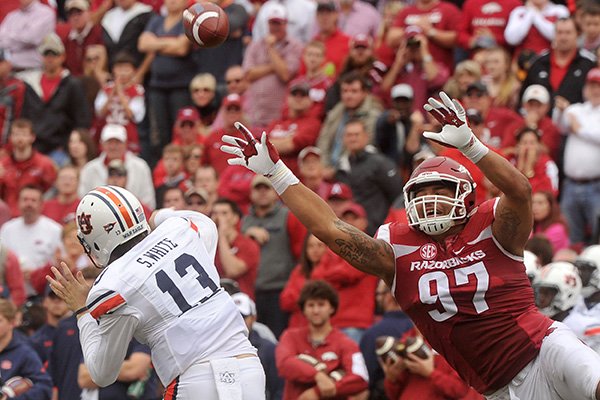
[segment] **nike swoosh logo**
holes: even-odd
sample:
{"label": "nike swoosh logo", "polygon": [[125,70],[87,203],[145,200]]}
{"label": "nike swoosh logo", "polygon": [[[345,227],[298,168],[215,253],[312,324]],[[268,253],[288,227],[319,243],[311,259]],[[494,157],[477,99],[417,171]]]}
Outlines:
{"label": "nike swoosh logo", "polygon": [[453,253],[456,255],[460,254],[464,249],[466,247],[464,246],[462,247],[458,250],[453,250]]}

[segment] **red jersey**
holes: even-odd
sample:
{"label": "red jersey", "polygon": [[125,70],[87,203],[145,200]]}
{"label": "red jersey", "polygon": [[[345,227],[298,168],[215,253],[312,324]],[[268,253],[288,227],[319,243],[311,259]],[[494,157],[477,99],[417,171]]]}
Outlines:
{"label": "red jersey", "polygon": [[465,49],[470,49],[470,45],[473,37],[475,37],[478,30],[485,29],[491,31],[496,42],[500,46],[506,46],[506,41],[504,37],[504,31],[511,11],[522,4],[520,0],[467,0],[463,5],[462,10],[463,14],[459,28],[458,39],[458,44]]}
{"label": "red jersey", "polygon": [[227,161],[231,155],[221,152],[220,147],[225,144],[221,139],[224,134],[236,137],[243,138],[241,134],[235,129],[228,129],[221,128],[212,131],[206,139],[204,151],[202,155],[201,165],[213,166],[219,177],[228,166]]}
{"label": "red jersey", "polygon": [[[440,1],[435,3],[428,9],[424,9],[420,8],[415,5],[405,7],[399,12],[393,24],[393,26],[405,28],[412,25],[416,25],[417,21],[421,18],[427,18],[434,28],[443,31],[457,31],[461,21],[461,11],[453,4],[446,1]],[[434,60],[450,68],[454,67],[453,48],[446,48],[436,44],[433,40],[429,40],[429,50]]]}
{"label": "red jersey", "polygon": [[496,148],[500,148],[503,138],[507,135],[514,135],[514,132],[508,132],[506,128],[514,125],[523,121],[522,117],[514,111],[506,107],[491,107],[488,112],[485,118],[485,127],[489,129],[490,137],[483,140],[487,145]]}
{"label": "red jersey", "polygon": [[[258,243],[249,237],[240,233],[230,245],[231,251],[235,256],[240,258],[246,265],[247,271],[241,275],[235,278],[228,276],[223,269],[219,254],[215,258],[215,265],[220,276],[224,278],[232,278],[238,283],[241,291],[253,299],[254,299],[255,284],[258,266],[260,259],[260,247]],[[221,251],[218,247],[217,252]]]}
{"label": "red jersey", "polygon": [[50,218],[60,224],[64,224],[75,219],[76,211],[78,205],[80,200],[81,199],[77,198],[73,201],[69,203],[62,203],[56,198],[48,200],[43,203],[42,214]]}
{"label": "red jersey", "polygon": [[480,205],[459,234],[446,240],[445,248],[430,237],[404,224],[390,224],[381,226],[376,237],[392,244],[396,259],[396,267],[393,290],[396,299],[403,311],[407,313],[427,340],[469,384],[481,393],[498,390],[506,385],[532,360],[536,357],[549,328],[553,321],[540,313],[535,306],[532,288],[526,275],[522,257],[515,256],[502,249],[492,235],[492,225],[497,199],[491,199]]}
{"label": "red jersey", "polygon": [[284,155],[280,155],[282,160],[292,171],[295,175],[299,174],[297,159],[300,151],[305,147],[310,146],[314,146],[319,135],[321,124],[318,119],[307,115],[303,115],[295,118],[287,118],[272,122],[266,130],[270,139],[281,139],[291,137],[294,148],[290,153]]}

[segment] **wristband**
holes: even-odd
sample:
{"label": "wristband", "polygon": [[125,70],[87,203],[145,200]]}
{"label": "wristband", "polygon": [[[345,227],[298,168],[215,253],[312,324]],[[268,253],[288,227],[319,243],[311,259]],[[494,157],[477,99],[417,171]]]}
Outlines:
{"label": "wristband", "polygon": [[279,160],[267,176],[271,182],[276,192],[280,195],[287,190],[289,186],[298,184],[299,180],[285,164],[280,160]]}
{"label": "wristband", "polygon": [[87,306],[85,306],[79,309],[74,312],[75,317],[77,317],[82,314],[88,311],[88,310]]}
{"label": "wristband", "polygon": [[489,152],[489,148],[482,143],[476,136],[472,134],[471,138],[467,144],[459,149],[468,159],[474,163],[478,162]]}

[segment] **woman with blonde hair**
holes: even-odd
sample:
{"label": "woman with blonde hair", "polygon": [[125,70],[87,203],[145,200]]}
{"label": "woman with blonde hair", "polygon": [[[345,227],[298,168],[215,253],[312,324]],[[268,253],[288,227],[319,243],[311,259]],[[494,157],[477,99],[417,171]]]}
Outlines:
{"label": "woman with blonde hair", "polygon": [[494,47],[483,51],[483,62],[484,76],[482,80],[485,82],[488,92],[494,100],[493,105],[497,107],[507,107],[515,110],[518,103],[521,84],[516,75],[512,70],[511,57],[506,49],[499,47]]}
{"label": "woman with blonde hair", "polygon": [[466,93],[467,88],[472,84],[480,80],[482,72],[481,67],[477,62],[470,60],[465,60],[456,65],[454,73],[444,86],[443,91],[453,98],[462,98]]}

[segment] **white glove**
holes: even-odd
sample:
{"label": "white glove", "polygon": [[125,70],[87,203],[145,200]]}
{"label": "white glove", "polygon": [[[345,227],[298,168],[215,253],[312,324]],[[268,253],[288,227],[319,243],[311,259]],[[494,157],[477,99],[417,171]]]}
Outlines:
{"label": "white glove", "polygon": [[475,163],[481,160],[489,151],[489,150],[474,134],[468,125],[465,111],[461,104],[456,100],[451,100],[447,94],[440,92],[440,97],[443,103],[433,98],[429,98],[428,103],[424,105],[424,109],[427,111],[442,124],[442,131],[438,133],[424,131],[424,136],[445,146],[459,149],[465,156]]}
{"label": "white glove", "polygon": [[262,174],[269,178],[274,188],[280,196],[290,185],[298,184],[299,180],[280,159],[277,151],[267,138],[265,132],[262,133],[260,142],[257,141],[249,130],[241,122],[236,122],[235,127],[242,133],[246,140],[227,135],[222,136],[222,141],[229,144],[221,146],[221,151],[236,156],[235,158],[228,159],[228,165],[241,165],[258,174]]}

